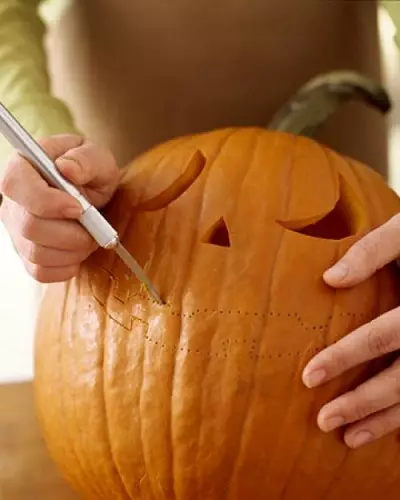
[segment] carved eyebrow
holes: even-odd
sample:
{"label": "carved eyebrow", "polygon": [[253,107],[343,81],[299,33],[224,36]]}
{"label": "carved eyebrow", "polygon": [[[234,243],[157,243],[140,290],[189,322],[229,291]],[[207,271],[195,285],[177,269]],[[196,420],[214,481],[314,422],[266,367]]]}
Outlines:
{"label": "carved eyebrow", "polygon": [[161,209],[165,207],[181,196],[196,180],[202,172],[206,164],[206,158],[200,150],[196,149],[185,166],[184,170],[169,184],[162,190],[153,196],[151,196],[136,206],[135,209],[142,211],[153,211]]}
{"label": "carved eyebrow", "polygon": [[309,236],[322,239],[340,240],[356,234],[363,230],[366,222],[360,201],[354,192],[345,180],[339,174],[339,197],[334,206],[321,217],[312,219],[309,218],[303,221],[280,220],[276,221],[285,228],[292,231]]}

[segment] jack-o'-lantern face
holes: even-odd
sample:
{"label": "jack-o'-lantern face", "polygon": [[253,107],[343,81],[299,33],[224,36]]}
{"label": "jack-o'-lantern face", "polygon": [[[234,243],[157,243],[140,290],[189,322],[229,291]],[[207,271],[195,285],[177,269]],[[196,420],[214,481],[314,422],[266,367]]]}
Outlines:
{"label": "jack-o'-lantern face", "polygon": [[222,130],[170,141],[142,155],[127,170],[121,187],[105,214],[120,232],[123,243],[141,265],[167,304],[157,305],[114,252],[99,250],[85,263],[78,278],[67,284],[51,285],[38,322],[37,359],[38,404],[51,452],[71,481],[88,498],[126,499],[229,500],[374,499],[381,492],[386,465],[390,463],[392,481],[385,491],[387,499],[397,499],[400,482],[400,466],[395,438],[389,437],[368,449],[349,453],[338,434],[322,434],[315,425],[315,415],[322,404],[366,377],[372,365],[355,370],[315,391],[306,390],[300,381],[301,370],[314,353],[397,303],[395,276],[388,267],[355,289],[336,291],[323,284],[322,273],[368,230],[384,222],[400,209],[399,199],[373,171],[310,140],[251,128]]}

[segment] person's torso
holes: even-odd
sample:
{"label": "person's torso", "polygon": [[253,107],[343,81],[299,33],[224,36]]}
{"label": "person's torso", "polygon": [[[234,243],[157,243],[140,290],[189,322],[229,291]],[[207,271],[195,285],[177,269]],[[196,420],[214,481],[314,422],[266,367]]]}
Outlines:
{"label": "person's torso", "polygon": [[[209,0],[163,2],[159,0],[76,0],[50,34],[51,66],[55,91],[69,103],[79,124],[87,134],[111,147],[120,163],[125,163],[145,149],[170,137],[232,125],[266,125],[273,114],[298,87],[318,73],[345,68],[357,69],[379,80],[379,55],[375,2],[363,2],[304,0],[224,0],[217,2]],[[364,105],[357,105],[337,114],[327,126],[321,138],[331,146],[375,164],[383,157],[384,129],[382,118]]]}

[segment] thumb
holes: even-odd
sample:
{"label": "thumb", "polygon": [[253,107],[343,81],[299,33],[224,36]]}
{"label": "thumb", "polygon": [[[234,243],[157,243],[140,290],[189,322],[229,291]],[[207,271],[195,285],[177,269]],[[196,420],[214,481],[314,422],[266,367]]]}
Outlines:
{"label": "thumb", "polygon": [[121,175],[121,173],[111,152],[88,141],[85,141],[80,145],[67,151],[56,160],[56,164],[61,173],[71,182],[82,189],[92,203],[99,207],[104,205],[109,201],[118,185]]}

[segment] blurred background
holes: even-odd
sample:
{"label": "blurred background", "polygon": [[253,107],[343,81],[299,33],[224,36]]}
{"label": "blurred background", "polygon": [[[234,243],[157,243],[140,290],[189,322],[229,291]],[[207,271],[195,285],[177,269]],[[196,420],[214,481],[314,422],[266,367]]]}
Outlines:
{"label": "blurred background", "polygon": [[[0,280],[2,284],[0,290],[0,383],[30,380],[33,375],[33,337],[36,313],[40,298],[42,287],[34,282],[26,273],[15,253],[4,227],[0,223]],[[385,9],[381,7],[379,16],[386,85],[394,102],[394,108],[389,116],[390,132],[389,152],[390,164],[390,176],[389,181],[393,188],[400,194],[400,52],[395,41],[395,29],[392,21]],[[44,3],[44,15],[51,18],[52,12],[47,10]]]}

